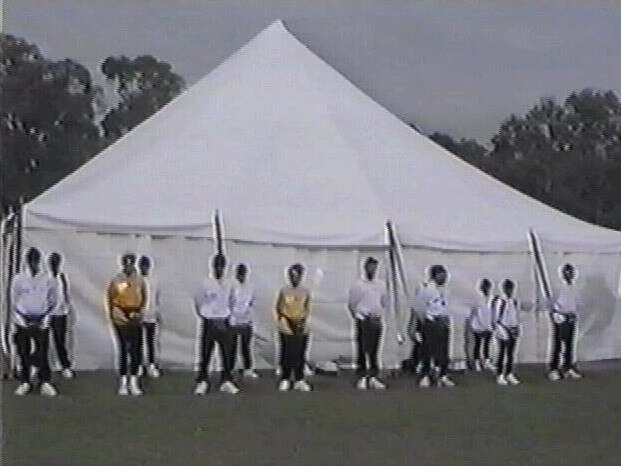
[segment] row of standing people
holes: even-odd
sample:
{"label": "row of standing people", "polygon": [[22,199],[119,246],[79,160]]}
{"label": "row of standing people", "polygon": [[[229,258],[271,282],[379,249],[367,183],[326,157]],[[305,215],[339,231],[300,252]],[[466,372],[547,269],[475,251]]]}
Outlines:
{"label": "row of standing people", "polygon": [[[47,358],[50,325],[64,377],[74,377],[66,348],[66,331],[73,309],[70,301],[67,278],[60,268],[61,256],[54,252],[49,257],[50,275],[41,272],[39,251],[32,247],[26,254],[26,270],[15,277],[12,284],[12,297],[15,332],[14,337],[21,363],[20,384],[15,393],[22,395],[31,391],[30,366],[37,366],[41,394],[54,395],[56,390],[50,381],[51,375]],[[224,278],[226,259],[220,254],[212,259],[212,273],[194,297],[194,306],[200,324],[198,364],[195,393],[200,396],[210,391],[209,367],[215,344],[219,346],[222,357],[220,391],[234,394],[240,390],[231,377],[240,340],[245,376],[258,377],[252,366],[251,346],[254,298],[252,287],[247,281],[248,268],[243,264],[236,266],[236,285],[230,286]],[[150,278],[151,262],[147,256],[141,257],[137,270],[135,254],[125,254],[121,259],[121,271],[108,285],[106,303],[116,340],[120,377],[119,394],[143,394],[138,378],[143,366],[143,335],[145,335],[148,358],[147,374],[152,377],[160,376],[155,359],[155,335],[160,322],[158,285]],[[436,265],[429,268],[429,279],[417,290],[409,329],[414,345],[413,355],[422,365],[419,386],[428,387],[435,381],[438,385],[454,386],[448,375],[448,352],[450,332],[447,291],[448,273],[445,267]],[[388,305],[385,284],[376,278],[379,261],[371,256],[364,261],[364,276],[349,289],[348,309],[354,322],[357,383],[358,389],[385,389],[385,385],[379,378],[379,350]],[[513,361],[519,332],[518,303],[513,296],[515,285],[510,279],[502,283],[503,296],[491,296],[492,283],[484,278],[480,283],[481,301],[473,310],[470,320],[475,338],[475,368],[492,366],[489,356],[489,344],[493,333],[499,342],[499,351],[496,366],[498,383],[503,385],[520,383],[513,371]],[[309,339],[310,291],[301,285],[305,268],[300,264],[293,264],[287,271],[289,284],[280,290],[275,307],[280,349],[280,392],[292,389],[309,392],[312,388],[304,378],[305,356]],[[580,376],[573,362],[573,343],[576,321],[576,297],[572,287],[575,276],[574,267],[567,263],[563,268],[563,286],[549,305],[553,324],[553,350],[549,378],[554,381],[567,376],[576,378]],[[565,359],[560,369],[559,357],[562,352]]]}

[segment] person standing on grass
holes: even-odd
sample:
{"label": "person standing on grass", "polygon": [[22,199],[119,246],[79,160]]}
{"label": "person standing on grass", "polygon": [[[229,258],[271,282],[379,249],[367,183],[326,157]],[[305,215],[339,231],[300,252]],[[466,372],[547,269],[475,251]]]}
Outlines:
{"label": "person standing on grass", "polygon": [[494,332],[499,344],[498,356],[496,369],[497,375],[497,383],[500,385],[518,385],[520,381],[513,372],[514,359],[516,351],[520,331],[519,310],[519,303],[514,297],[516,285],[511,279],[505,279],[501,285],[502,295],[495,300],[494,309],[494,315],[495,321]]}
{"label": "person standing on grass", "polygon": [[[146,289],[146,301],[142,318],[143,336],[146,349],[147,363],[145,367],[147,375],[152,378],[158,378],[161,374],[156,359],[156,344],[160,329],[161,323],[159,286],[157,281],[152,273],[153,265],[151,258],[147,256],[141,256],[137,266],[144,281]],[[140,353],[144,358],[144,351]]]}
{"label": "person standing on grass", "polygon": [[[136,271],[136,256],[132,253],[126,253],[121,258],[121,270],[110,282],[107,289],[107,312],[111,320],[117,345],[119,364],[120,381],[118,395],[143,395],[139,382],[139,369],[142,359],[142,317],[147,299],[147,289],[143,279]],[[129,379],[128,378],[128,359],[130,360]]]}
{"label": "person standing on grass", "polygon": [[290,284],[282,288],[279,292],[275,308],[277,324],[279,334],[282,369],[281,379],[278,386],[278,391],[289,391],[292,387],[291,378],[293,378],[293,389],[305,392],[311,391],[312,387],[304,379],[304,364],[309,332],[308,327],[308,321],[310,313],[310,291],[300,285],[305,271],[303,264],[296,263],[288,268],[287,275]]}
{"label": "person standing on grass", "polygon": [[56,283],[56,288],[58,291],[57,304],[51,314],[51,326],[54,345],[61,368],[61,373],[64,378],[70,379],[74,377],[74,373],[71,368],[71,363],[68,356],[67,343],[68,328],[75,320],[75,311],[71,303],[69,289],[69,283],[66,275],[61,269],[62,257],[58,252],[54,252],[49,255],[48,260],[49,269],[51,277]]}
{"label": "person standing on grass", "polygon": [[376,279],[377,270],[379,264],[378,260],[372,257],[368,257],[363,264],[364,276],[350,288],[348,302],[348,309],[354,322],[357,353],[356,362],[356,372],[358,379],[356,386],[360,390],[371,389],[385,389],[386,385],[378,379],[379,369],[378,352],[383,330],[383,320],[386,314],[388,303],[386,284]]}
{"label": "person standing on grass", "polygon": [[448,273],[445,267],[441,265],[434,265],[429,268],[429,279],[418,291],[417,302],[419,302],[420,313],[419,317],[422,323],[423,359],[422,377],[419,383],[421,387],[428,387],[432,385],[431,361],[433,360],[439,371],[437,382],[438,386],[451,387],[455,385],[448,375],[450,330],[450,318],[449,320],[446,286],[448,282]]}
{"label": "person standing on grass", "polygon": [[235,276],[236,282],[232,288],[230,296],[231,322],[231,326],[233,333],[233,367],[237,356],[238,343],[241,343],[240,348],[243,361],[243,376],[251,378],[258,378],[259,374],[253,369],[252,353],[251,346],[253,331],[254,307],[254,291],[252,286],[248,281],[248,267],[244,264],[238,264],[235,270]]}
{"label": "person standing on grass", "polygon": [[20,361],[21,369],[19,376],[20,383],[15,392],[16,396],[24,396],[33,389],[30,380],[31,366],[38,367],[39,390],[42,395],[49,396],[57,396],[57,390],[51,383],[51,372],[48,360],[49,336],[50,315],[56,307],[59,293],[56,282],[48,274],[43,272],[40,265],[41,254],[38,249],[32,247],[27,250],[25,257],[26,263],[24,270],[14,277],[11,284],[11,295],[12,315],[15,326],[14,340]]}
{"label": "person standing on grass", "polygon": [[[573,264],[566,263],[560,269],[561,286],[555,291],[550,304],[550,317],[552,321],[552,348],[548,378],[552,381],[557,381],[564,377],[576,379],[582,378],[582,374],[577,369],[574,361],[575,347],[575,333],[577,321],[578,301],[574,284],[577,273]],[[559,367],[562,351],[563,356],[562,373]]]}
{"label": "person standing on grass", "polygon": [[493,370],[494,366],[490,359],[490,344],[494,320],[492,308],[492,303],[493,297],[491,296],[492,284],[489,279],[483,278],[479,283],[477,288],[480,295],[478,304],[472,307],[469,322],[474,335],[473,363],[474,370],[480,372],[484,368]]}
{"label": "person standing on grass", "polygon": [[223,279],[226,267],[226,259],[224,255],[218,254],[212,258],[212,274],[204,282],[201,288],[194,297],[194,306],[200,323],[199,360],[199,371],[196,380],[197,384],[194,391],[195,395],[204,395],[210,390],[209,373],[209,367],[214,348],[217,342],[220,349],[221,361],[222,365],[220,391],[231,394],[237,394],[239,389],[233,381],[232,377],[233,361],[233,332],[230,325],[231,312],[230,307],[231,286]]}

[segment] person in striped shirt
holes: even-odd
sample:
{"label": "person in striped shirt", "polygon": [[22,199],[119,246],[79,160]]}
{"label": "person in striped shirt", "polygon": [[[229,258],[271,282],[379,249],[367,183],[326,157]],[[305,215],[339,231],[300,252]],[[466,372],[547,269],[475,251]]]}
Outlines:
{"label": "person in striped shirt", "polygon": [[373,257],[368,257],[363,264],[364,276],[350,288],[348,302],[348,309],[355,324],[355,333],[357,353],[357,365],[356,371],[358,378],[357,389],[386,389],[385,384],[378,379],[379,367],[378,352],[383,330],[383,323],[387,310],[388,300],[386,284],[376,279],[379,261]]}
{"label": "person in striped shirt", "polygon": [[[278,391],[287,391],[292,388],[299,391],[307,392],[313,389],[304,379],[304,364],[309,331],[308,326],[308,321],[310,314],[310,291],[301,285],[305,269],[302,264],[296,263],[287,269],[289,284],[280,290],[276,302],[275,311],[280,343],[280,349],[282,357],[282,373],[278,387]],[[293,377],[293,386],[291,381]]]}
{"label": "person in striped shirt", "polygon": [[25,395],[33,389],[30,380],[31,367],[38,367],[39,390],[42,395],[49,396],[57,396],[57,390],[51,383],[51,372],[48,360],[50,318],[52,311],[56,308],[59,294],[56,281],[41,269],[41,252],[36,248],[30,247],[25,254],[25,269],[12,279],[10,292],[12,317],[15,328],[14,339],[21,367],[19,374],[20,384],[14,393],[19,396]]}
{"label": "person in striped shirt", "polygon": [[[562,285],[557,289],[552,297],[550,305],[550,317],[552,321],[552,348],[548,378],[554,382],[564,377],[576,379],[582,378],[582,374],[577,369],[574,361],[575,347],[575,333],[577,321],[578,301],[574,284],[577,273],[573,264],[566,263],[559,270]],[[563,357],[562,372],[559,368],[561,353]]]}
{"label": "person in striped shirt", "polygon": [[49,269],[51,277],[56,283],[56,288],[58,292],[57,304],[51,314],[51,326],[54,345],[61,368],[61,373],[63,377],[69,379],[74,377],[74,373],[71,368],[71,363],[69,359],[67,347],[67,331],[69,327],[75,320],[75,311],[70,299],[69,286],[69,282],[65,273],[61,269],[62,261],[62,257],[58,252],[54,252],[49,255],[48,260]]}
{"label": "person in striped shirt", "polygon": [[494,309],[495,323],[494,332],[499,344],[498,356],[496,369],[497,373],[497,383],[500,385],[518,385],[520,381],[513,371],[514,361],[520,330],[519,310],[520,308],[518,301],[514,297],[515,288],[516,288],[515,282],[509,279],[505,279],[501,284],[502,295],[495,300]]}
{"label": "person in striped shirt", "polygon": [[492,283],[488,278],[483,278],[479,283],[477,289],[480,295],[478,303],[472,307],[470,316],[469,323],[474,335],[473,364],[475,371],[480,371],[484,368],[493,370],[494,366],[490,359],[490,344],[494,320],[492,308],[493,297],[491,295]]}
{"label": "person in striped shirt", "polygon": [[211,265],[212,273],[204,282],[201,288],[194,296],[194,305],[200,324],[200,338],[198,359],[199,363],[199,370],[196,380],[197,384],[194,391],[195,395],[204,395],[210,390],[209,367],[214,348],[217,343],[220,349],[222,367],[219,390],[229,394],[237,394],[239,390],[232,377],[233,361],[233,334],[230,324],[231,313],[230,308],[230,302],[231,288],[225,279],[226,259],[224,255],[218,254],[213,257]]}
{"label": "person in striped shirt", "polygon": [[[107,297],[106,301],[107,313],[111,321],[116,339],[119,363],[120,382],[118,391],[119,395],[124,396],[130,394],[136,396],[142,395],[143,392],[139,384],[139,369],[142,359],[142,316],[146,302],[146,286],[142,277],[136,271],[136,256],[132,253],[126,253],[121,258],[120,262],[122,270],[111,280],[107,288]],[[130,363],[128,380],[128,358]]]}
{"label": "person in striped shirt", "polygon": [[258,378],[259,374],[253,370],[253,366],[251,346],[253,333],[254,305],[254,291],[252,286],[248,280],[248,267],[242,263],[236,266],[235,273],[236,283],[232,286],[230,297],[231,321],[231,326],[233,333],[233,361],[235,361],[237,355],[238,341],[240,344],[240,349],[243,362],[243,376],[251,378]]}

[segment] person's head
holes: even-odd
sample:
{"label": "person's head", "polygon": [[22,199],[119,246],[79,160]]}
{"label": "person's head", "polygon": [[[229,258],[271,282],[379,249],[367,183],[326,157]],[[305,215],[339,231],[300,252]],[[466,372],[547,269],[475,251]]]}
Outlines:
{"label": "person's head", "polygon": [[441,286],[445,285],[448,281],[448,273],[446,269],[443,265],[432,265],[429,269],[429,276],[430,280],[434,282],[437,286]]}
{"label": "person's head", "polygon": [[363,265],[364,269],[365,278],[369,280],[374,279],[379,265],[379,261],[373,257],[367,257]]}
{"label": "person's head", "polygon": [[479,292],[483,295],[485,296],[489,296],[492,288],[492,283],[489,279],[485,278],[484,278],[480,280],[478,287]]}
{"label": "person's head", "polygon": [[30,247],[26,252],[25,257],[27,265],[32,273],[35,274],[39,271],[41,254],[38,249],[34,247]]}
{"label": "person's head", "polygon": [[138,262],[138,267],[142,276],[148,276],[152,267],[152,263],[151,259],[147,256],[141,256]]}
{"label": "person's head", "polygon": [[248,271],[247,267],[245,264],[241,263],[236,266],[235,272],[235,276],[236,280],[240,283],[244,283],[247,277]]}
{"label": "person's head", "polygon": [[226,266],[226,259],[224,255],[220,254],[216,254],[212,260],[212,268],[213,276],[216,280],[220,280],[224,275],[225,270]]}
{"label": "person's head", "polygon": [[62,258],[60,254],[57,252],[53,252],[49,255],[48,259],[48,263],[51,271],[53,275],[57,275],[60,270],[60,266],[62,262]]}
{"label": "person's head", "polygon": [[287,272],[288,276],[291,286],[296,287],[300,284],[303,277],[304,271],[304,267],[301,263],[296,263],[289,267]]}
{"label": "person's head", "polygon": [[504,279],[501,285],[501,288],[504,294],[508,297],[512,297],[514,293],[516,286],[515,282],[510,279]]}
{"label": "person's head", "polygon": [[561,278],[564,282],[568,284],[572,284],[576,278],[577,273],[576,272],[575,268],[572,264],[568,263],[566,263],[560,268],[560,272]]}
{"label": "person's head", "polygon": [[122,270],[126,275],[130,275],[136,272],[136,268],[135,270],[136,262],[136,255],[132,253],[126,253],[121,256],[121,264]]}

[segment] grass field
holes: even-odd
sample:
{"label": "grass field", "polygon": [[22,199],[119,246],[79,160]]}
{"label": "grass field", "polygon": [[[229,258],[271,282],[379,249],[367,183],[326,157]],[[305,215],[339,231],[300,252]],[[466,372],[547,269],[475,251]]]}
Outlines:
{"label": "grass field", "polygon": [[266,373],[261,379],[242,382],[244,392],[234,396],[214,392],[202,398],[192,395],[192,374],[188,372],[165,373],[161,380],[146,380],[146,397],[117,397],[115,375],[111,372],[81,372],[75,380],[58,380],[59,397],[49,400],[34,393],[22,398],[13,395],[16,381],[2,382],[3,465],[85,465],[304,464],[315,465],[340,464],[481,464],[518,465],[543,464],[566,465],[621,465],[621,364],[617,362],[585,365],[586,379],[552,383],[543,378],[543,366],[521,366],[517,371],[524,383],[516,387],[497,387],[489,374],[455,375],[459,387],[419,389],[409,377],[389,379],[389,389],[384,392],[359,392],[350,385],[351,377],[312,377],[315,393],[276,393],[274,377]]}

